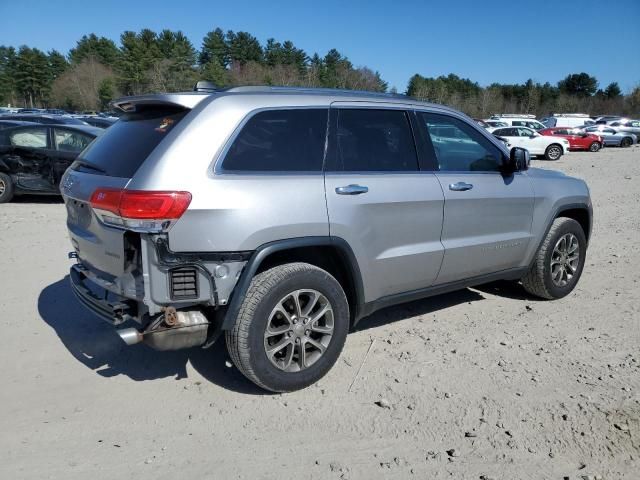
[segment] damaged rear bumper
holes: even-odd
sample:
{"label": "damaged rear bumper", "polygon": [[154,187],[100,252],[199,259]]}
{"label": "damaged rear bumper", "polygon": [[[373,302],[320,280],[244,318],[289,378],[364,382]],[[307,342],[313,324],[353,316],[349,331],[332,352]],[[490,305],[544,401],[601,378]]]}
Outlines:
{"label": "damaged rear bumper", "polygon": [[86,277],[87,270],[80,264],[76,264],[71,267],[70,272],[70,282],[73,292],[81,303],[90,310],[101,318],[114,325],[118,325],[130,319],[137,319],[139,313],[137,303],[124,297],[121,297],[107,290],[100,287]]}

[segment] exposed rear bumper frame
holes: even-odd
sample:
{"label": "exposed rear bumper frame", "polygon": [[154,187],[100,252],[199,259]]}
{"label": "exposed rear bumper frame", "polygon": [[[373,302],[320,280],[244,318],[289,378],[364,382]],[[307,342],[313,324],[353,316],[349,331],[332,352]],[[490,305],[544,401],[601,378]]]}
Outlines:
{"label": "exposed rear bumper frame", "polygon": [[[85,285],[86,280],[90,282],[84,272],[84,268],[79,264],[71,266],[70,273],[70,281],[72,290],[81,303],[101,318],[113,325],[118,325],[130,319],[135,319],[137,312],[137,307],[132,304],[132,300],[116,296],[112,293],[105,291],[104,297],[101,297]],[[115,298],[115,300],[108,298],[110,297]]]}

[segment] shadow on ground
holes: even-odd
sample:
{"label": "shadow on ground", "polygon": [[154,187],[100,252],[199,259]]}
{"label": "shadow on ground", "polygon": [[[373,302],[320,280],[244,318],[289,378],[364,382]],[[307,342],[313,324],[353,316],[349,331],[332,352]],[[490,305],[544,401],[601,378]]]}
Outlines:
{"label": "shadow on ground", "polygon": [[[90,312],[78,302],[71,290],[68,276],[44,288],[38,297],[38,310],[41,317],[56,333],[69,352],[79,361],[100,375],[106,377],[125,375],[136,381],[142,381],[168,377],[173,377],[177,380],[187,377],[187,362],[209,381],[226,389],[248,394],[264,394],[265,392],[246,379],[236,368],[229,368],[224,364],[229,360],[224,341],[219,341],[208,350],[197,348],[172,352],[158,352],[144,345],[126,346],[116,333],[116,329]],[[120,328],[134,325],[124,325]]]}
{"label": "shadow on ground", "polygon": [[528,293],[520,283],[513,281],[509,281],[501,280],[474,287],[474,290],[477,290],[481,292],[497,296],[517,300],[524,300],[532,302],[545,301]]}
{"label": "shadow on ground", "polygon": [[[66,348],[77,360],[103,377],[125,375],[135,381],[151,380],[173,376],[177,380],[187,377],[187,362],[209,381],[223,388],[241,393],[257,395],[266,393],[248,380],[234,367],[227,367],[229,359],[224,340],[220,340],[209,349],[196,348],[172,352],[158,352],[144,345],[126,346],[116,333],[116,329],[90,312],[79,303],[72,293],[68,276],[44,288],[38,297],[38,310],[41,317],[56,333]],[[355,330],[360,331],[434,312],[459,304],[483,300],[484,296],[476,291],[465,289],[459,291],[384,309],[362,320]],[[484,291],[494,294],[499,291],[511,298],[520,298],[524,291],[511,286],[494,286],[488,285]]]}
{"label": "shadow on ground", "polygon": [[464,289],[453,292],[423,299],[383,309],[361,320],[356,326],[355,331],[360,331],[411,318],[417,316],[430,314],[459,304],[484,300],[483,296],[477,292],[468,289]]}

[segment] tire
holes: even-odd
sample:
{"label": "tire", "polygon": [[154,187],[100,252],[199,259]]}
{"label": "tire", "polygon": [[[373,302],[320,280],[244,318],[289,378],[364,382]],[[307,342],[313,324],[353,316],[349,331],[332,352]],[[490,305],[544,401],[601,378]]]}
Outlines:
{"label": "tire", "polygon": [[4,173],[0,173],[0,203],[7,203],[11,201],[14,195],[14,185],[12,180],[10,176]]}
{"label": "tire", "polygon": [[630,147],[631,146],[633,142],[632,138],[628,137],[624,137],[621,141],[620,146],[624,148]]}
{"label": "tire", "polygon": [[597,152],[600,150],[601,146],[599,142],[593,142],[589,147],[589,151],[592,152]]}
{"label": "tire", "polygon": [[[287,392],[302,389],[318,381],[332,368],[342,351],[350,325],[349,308],[346,296],[339,282],[326,271],[307,263],[291,263],[274,267],[254,276],[233,326],[225,335],[227,347],[233,363],[250,380],[260,387],[273,392]],[[321,320],[306,321],[320,314],[327,304],[333,314],[325,313]],[[313,297],[315,302],[311,312],[304,312],[312,302]],[[271,355],[267,353],[268,348],[276,352]],[[293,299],[295,295],[298,299],[297,308]],[[324,352],[316,346],[324,345]],[[283,314],[283,309],[287,312],[288,320]],[[286,345],[278,350],[278,345]],[[327,333],[332,328],[331,336]]]}
{"label": "tire", "polygon": [[[533,263],[529,271],[521,280],[523,286],[528,293],[544,299],[559,299],[569,294],[575,287],[581,275],[585,263],[587,242],[585,234],[580,224],[574,220],[563,216],[555,219],[542,244],[537,252]],[[556,247],[561,246],[562,238],[567,239],[565,245],[570,246],[571,235],[577,242],[577,261],[568,262],[569,266],[563,267],[566,274],[560,273],[560,281],[556,281],[559,277],[553,273],[563,269],[562,265],[563,257],[558,258],[558,251]],[[556,266],[560,265],[560,269],[552,267],[552,261]],[[570,278],[568,273],[573,271]],[[568,255],[567,260],[573,256]]]}
{"label": "tire", "polygon": [[561,146],[557,144],[551,144],[546,148],[545,153],[545,159],[552,161],[556,161],[557,160],[562,156],[563,152],[563,150]]}

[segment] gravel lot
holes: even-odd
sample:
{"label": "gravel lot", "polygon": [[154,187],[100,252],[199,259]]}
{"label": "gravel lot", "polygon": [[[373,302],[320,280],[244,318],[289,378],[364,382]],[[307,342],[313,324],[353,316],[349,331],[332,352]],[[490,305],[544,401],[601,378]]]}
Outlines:
{"label": "gravel lot", "polygon": [[[624,150],[611,148],[599,153],[574,153],[554,163],[534,161],[535,166],[558,169],[588,180],[594,201],[595,225],[584,274],[573,295],[551,303],[528,297],[518,285],[496,283],[380,311],[363,322],[348,338],[342,358],[320,383],[300,392],[283,395],[264,394],[248,382],[229,363],[223,341],[211,349],[161,354],[141,345],[125,348],[111,327],[86,311],[75,301],[68,286],[69,246],[64,223],[64,207],[60,200],[30,197],[0,207],[0,305],[3,342],[0,351],[0,479],[222,478],[304,478],[605,479],[640,479],[640,153],[640,146]],[[356,375],[369,348],[367,360]]]}

